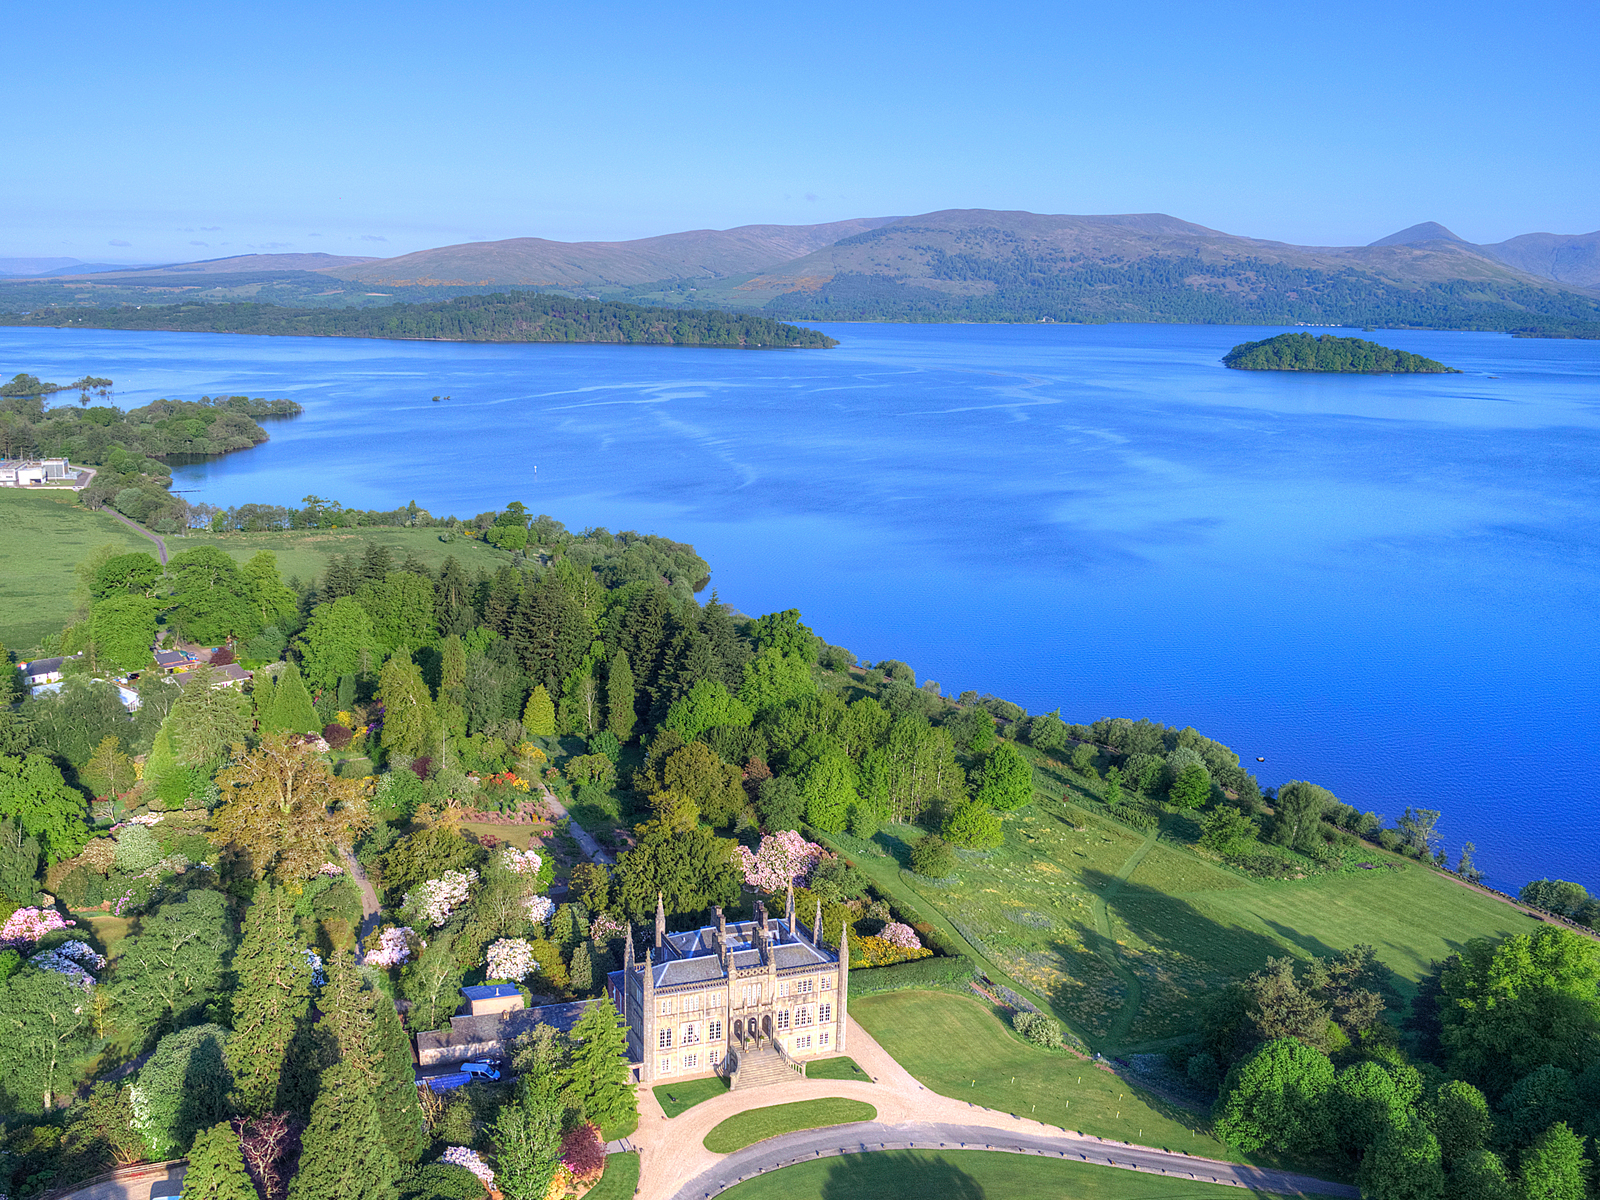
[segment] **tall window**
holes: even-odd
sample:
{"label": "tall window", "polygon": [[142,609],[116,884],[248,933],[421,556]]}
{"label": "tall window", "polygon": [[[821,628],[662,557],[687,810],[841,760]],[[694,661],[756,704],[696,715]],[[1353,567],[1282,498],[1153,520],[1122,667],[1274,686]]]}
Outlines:
{"label": "tall window", "polygon": [[708,1055],[708,1065],[713,1068],[717,1067],[721,1060],[721,1056],[720,1051],[712,1049]]}
{"label": "tall window", "polygon": [[811,1010],[805,1008],[795,1009],[795,1024],[797,1028],[809,1027],[812,1023],[812,1015]]}
{"label": "tall window", "polygon": [[658,1030],[658,1049],[668,1049],[672,1047],[673,1043],[673,1031],[669,1026]]}
{"label": "tall window", "polygon": [[779,1030],[787,1030],[790,1026],[790,1012],[787,1010],[780,1010],[776,1015],[776,1028]]}
{"label": "tall window", "polygon": [[672,1013],[673,1009],[672,1005],[673,1003],[671,999],[662,999],[658,1001],[658,1015],[668,1015]]}
{"label": "tall window", "polygon": [[818,1036],[819,1046],[824,1047],[828,1046],[830,1042],[830,1035],[828,1031],[822,1031]]}
{"label": "tall window", "polygon": [[693,1070],[698,1068],[698,1054],[683,1055],[682,1064],[684,1070]]}
{"label": "tall window", "polygon": [[796,992],[803,995],[811,993],[813,989],[813,980],[809,978],[797,981],[796,986]]}
{"label": "tall window", "polygon": [[659,1074],[670,1074],[672,1069],[672,1060],[670,1056],[660,1058]]}
{"label": "tall window", "polygon": [[832,1023],[832,1008],[831,1003],[824,1003],[819,1005],[818,1012],[818,1019],[819,1023],[824,1024]]}
{"label": "tall window", "polygon": [[723,1036],[722,1020],[710,1020],[707,1025],[707,1039],[710,1041],[720,1041]]}
{"label": "tall window", "polygon": [[831,976],[822,976],[820,984],[820,990],[831,990],[833,986],[833,980]]}
{"label": "tall window", "polygon": [[781,999],[787,996],[789,991],[789,983],[779,981],[776,986],[776,996]]}
{"label": "tall window", "polygon": [[760,983],[744,984],[743,991],[743,1004],[746,1006],[752,1006],[758,1004],[760,1000],[761,988]]}
{"label": "tall window", "polygon": [[696,1011],[700,1008],[701,999],[698,994],[692,994],[685,997],[683,1006],[685,1011]]}
{"label": "tall window", "polygon": [[698,1027],[694,1024],[688,1024],[683,1027],[681,1040],[680,1044],[684,1046],[699,1044],[700,1039],[698,1032]]}

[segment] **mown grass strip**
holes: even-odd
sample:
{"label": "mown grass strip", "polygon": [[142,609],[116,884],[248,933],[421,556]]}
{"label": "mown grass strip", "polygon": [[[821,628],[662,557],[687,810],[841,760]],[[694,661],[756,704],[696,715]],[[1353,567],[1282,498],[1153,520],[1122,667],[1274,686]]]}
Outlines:
{"label": "mown grass strip", "polygon": [[875,1120],[877,1116],[877,1108],[864,1102],[840,1098],[824,1098],[749,1110],[728,1118],[712,1129],[703,1140],[704,1147],[713,1153],[726,1154],[767,1139],[789,1133],[835,1125]]}

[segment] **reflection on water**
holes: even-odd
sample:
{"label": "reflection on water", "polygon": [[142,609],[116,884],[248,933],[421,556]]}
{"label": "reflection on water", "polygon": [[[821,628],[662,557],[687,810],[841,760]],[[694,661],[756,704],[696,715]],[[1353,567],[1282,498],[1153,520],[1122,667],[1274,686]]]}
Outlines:
{"label": "reflection on water", "polygon": [[305,416],[271,424],[266,446],[174,470],[192,501],[293,503],[312,493],[366,509],[417,503],[465,518],[518,499],[569,524],[658,532],[697,544],[724,599],[750,613],[797,605],[824,636],[870,659],[903,658],[950,693],[974,688],[1079,720],[1121,714],[1191,725],[1236,747],[1267,784],[1309,777],[1356,805],[1393,816],[1408,804],[1442,808],[1448,848],[1475,840],[1480,863],[1503,885],[1550,873],[1600,886],[1593,845],[1600,752],[1593,746],[1600,344],[1451,333],[1378,333],[1371,337],[1462,369],[1462,376],[1305,376],[1224,371],[1217,361],[1232,345],[1276,330],[1193,326],[847,326],[827,327],[844,344],[829,353],[519,346],[0,329],[10,368],[65,379],[88,370],[117,380],[116,403],[235,393],[300,400]]}

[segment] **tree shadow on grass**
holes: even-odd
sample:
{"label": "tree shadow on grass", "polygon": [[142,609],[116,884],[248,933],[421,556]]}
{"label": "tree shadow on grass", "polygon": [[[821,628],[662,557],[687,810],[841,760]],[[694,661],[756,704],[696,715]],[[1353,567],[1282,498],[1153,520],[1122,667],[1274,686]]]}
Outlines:
{"label": "tree shadow on grass", "polygon": [[878,1200],[886,1196],[926,1197],[933,1200],[985,1200],[986,1193],[979,1183],[944,1157],[903,1152],[877,1152],[840,1157],[831,1165],[820,1193],[823,1200]]}

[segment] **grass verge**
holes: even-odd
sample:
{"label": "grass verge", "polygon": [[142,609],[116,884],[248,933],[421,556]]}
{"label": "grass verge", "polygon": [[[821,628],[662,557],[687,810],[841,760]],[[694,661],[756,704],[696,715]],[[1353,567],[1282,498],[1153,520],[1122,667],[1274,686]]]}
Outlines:
{"label": "grass verge", "polygon": [[861,1082],[872,1082],[871,1076],[866,1072],[851,1058],[843,1056],[818,1060],[813,1060],[808,1063],[806,1069],[806,1078],[814,1080],[843,1080]]}
{"label": "grass verge", "polygon": [[698,1104],[721,1095],[729,1090],[728,1082],[721,1077],[713,1076],[707,1078],[687,1080],[681,1083],[656,1085],[652,1090],[666,1117],[672,1119]]}
{"label": "grass verge", "polygon": [[940,1200],[982,1200],[986,1197],[1021,1200],[1204,1200],[1270,1195],[1262,1192],[1055,1159],[985,1151],[890,1151],[815,1160],[763,1174],[722,1193],[726,1200],[879,1200],[886,1196],[936,1197]]}
{"label": "grass verge", "polygon": [[702,1144],[713,1153],[726,1154],[767,1139],[792,1132],[877,1119],[877,1108],[864,1102],[840,1098],[825,1098],[747,1110],[723,1121],[706,1134]]}
{"label": "grass verge", "polygon": [[599,1181],[586,1195],[586,1200],[632,1200],[637,1188],[640,1172],[640,1155],[636,1152],[608,1155],[604,1173]]}

